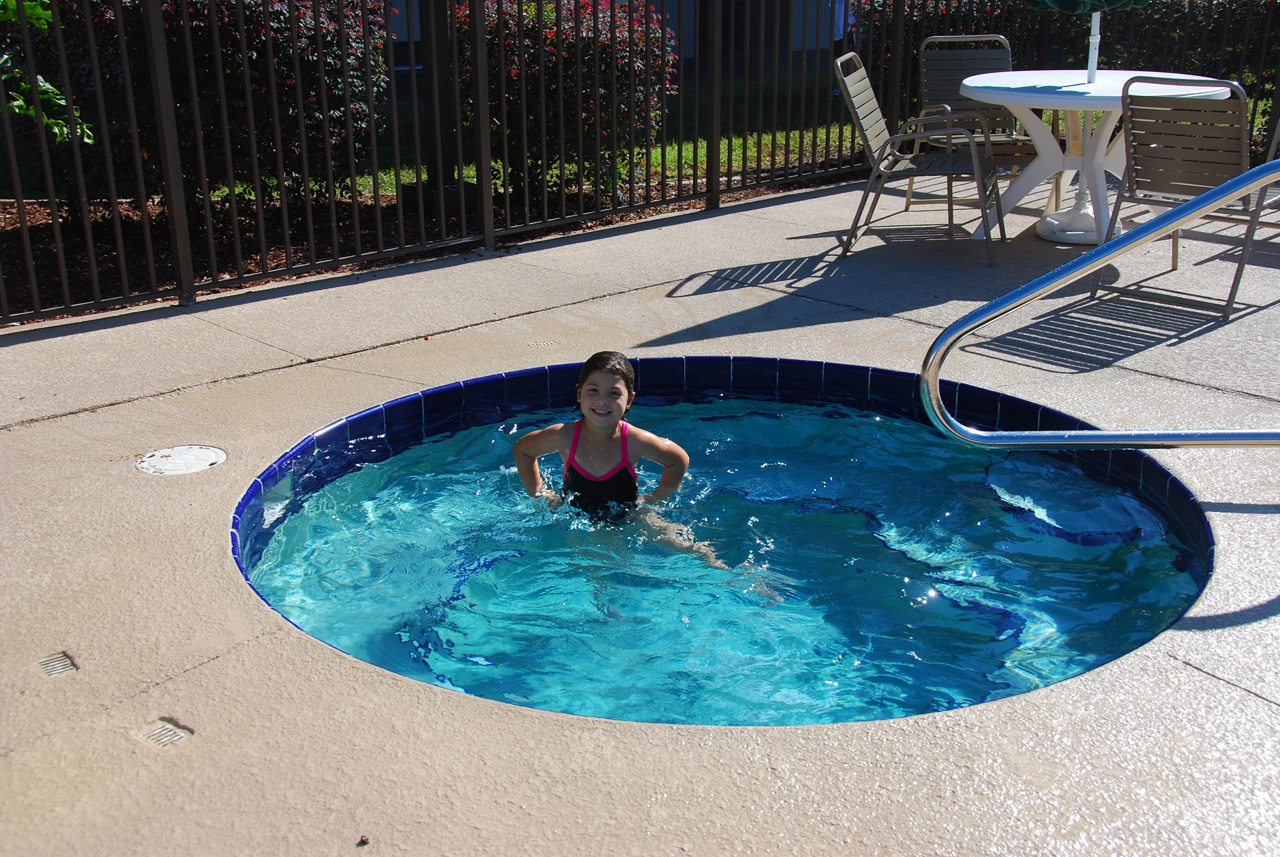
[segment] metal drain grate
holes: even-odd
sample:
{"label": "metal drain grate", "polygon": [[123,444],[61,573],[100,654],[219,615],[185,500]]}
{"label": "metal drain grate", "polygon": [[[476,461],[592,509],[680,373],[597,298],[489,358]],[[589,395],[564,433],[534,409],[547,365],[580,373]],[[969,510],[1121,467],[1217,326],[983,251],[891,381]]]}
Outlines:
{"label": "metal drain grate", "polygon": [[43,658],[38,663],[49,678],[74,672],[78,670],[77,666],[69,655],[65,651]]}
{"label": "metal drain grate", "polygon": [[167,746],[192,735],[192,731],[167,720],[159,720],[142,736],[148,741],[159,746]]}
{"label": "metal drain grate", "polygon": [[528,342],[528,347],[546,347],[556,345],[559,343],[554,340],[544,340],[542,341]]}

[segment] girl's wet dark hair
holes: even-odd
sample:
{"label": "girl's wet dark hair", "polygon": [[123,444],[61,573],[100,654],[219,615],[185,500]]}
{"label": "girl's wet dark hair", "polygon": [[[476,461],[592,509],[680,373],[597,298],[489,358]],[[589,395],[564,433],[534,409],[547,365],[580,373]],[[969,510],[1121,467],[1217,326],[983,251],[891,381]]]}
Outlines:
{"label": "girl's wet dark hair", "polygon": [[635,373],[634,368],[628,359],[622,353],[613,351],[602,351],[593,355],[585,361],[580,372],[577,388],[579,392],[589,376],[594,372],[603,370],[622,378],[629,394],[635,396]]}

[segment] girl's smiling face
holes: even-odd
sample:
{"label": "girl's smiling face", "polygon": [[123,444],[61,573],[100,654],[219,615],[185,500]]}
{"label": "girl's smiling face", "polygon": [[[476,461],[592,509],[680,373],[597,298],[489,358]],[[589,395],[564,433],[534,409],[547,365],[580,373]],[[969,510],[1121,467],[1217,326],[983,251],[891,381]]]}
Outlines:
{"label": "girl's smiling face", "polygon": [[603,426],[619,422],[631,405],[634,397],[628,390],[623,378],[605,370],[597,370],[589,375],[578,391],[578,399],[583,415],[595,425]]}

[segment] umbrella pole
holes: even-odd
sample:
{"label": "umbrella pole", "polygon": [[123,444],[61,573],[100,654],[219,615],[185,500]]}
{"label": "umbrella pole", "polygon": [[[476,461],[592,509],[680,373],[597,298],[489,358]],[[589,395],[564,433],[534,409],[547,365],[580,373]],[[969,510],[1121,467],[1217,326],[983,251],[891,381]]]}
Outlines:
{"label": "umbrella pole", "polygon": [[1101,12],[1093,12],[1091,18],[1091,30],[1089,40],[1089,48],[1087,78],[1087,83],[1094,83],[1096,79],[1100,41],[1100,28]]}

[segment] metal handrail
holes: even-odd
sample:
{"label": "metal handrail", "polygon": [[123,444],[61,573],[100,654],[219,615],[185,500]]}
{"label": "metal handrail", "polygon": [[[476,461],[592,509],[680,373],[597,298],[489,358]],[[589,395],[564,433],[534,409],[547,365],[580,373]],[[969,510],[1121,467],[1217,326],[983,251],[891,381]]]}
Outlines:
{"label": "metal handrail", "polygon": [[1232,200],[1240,198],[1280,180],[1280,159],[1261,165],[1109,241],[992,302],[969,313],[950,325],[937,337],[927,353],[922,366],[920,384],[925,410],[931,422],[940,430],[964,442],[983,447],[1030,449],[1086,448],[1091,449],[1201,447],[1226,446],[1231,447],[1280,445],[1280,429],[1181,431],[983,431],[963,425],[950,414],[942,400],[939,383],[940,369],[949,352],[965,336],[1027,303],[1094,272],[1132,250],[1173,231]]}

